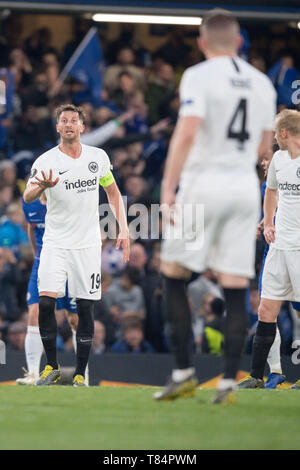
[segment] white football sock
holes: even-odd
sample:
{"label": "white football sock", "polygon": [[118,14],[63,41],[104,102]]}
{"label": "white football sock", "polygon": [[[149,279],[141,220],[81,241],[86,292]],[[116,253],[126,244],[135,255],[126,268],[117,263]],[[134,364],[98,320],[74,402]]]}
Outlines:
{"label": "white football sock", "polygon": [[25,352],[28,371],[32,375],[39,376],[40,368],[40,362],[43,350],[43,346],[40,335],[39,326],[27,326],[27,332],[25,340]]}
{"label": "white football sock", "polygon": [[195,369],[192,367],[193,368],[181,369],[176,369],[172,371],[172,379],[176,382],[180,382],[186,379],[190,376],[195,373]]}
{"label": "white football sock", "polygon": [[267,361],[270,368],[270,373],[275,373],[282,374],[281,359],[280,354],[281,338],[280,333],[278,327],[276,329],[276,334],[275,338],[268,355]]}
{"label": "white football sock", "polygon": [[76,334],[76,330],[72,329],[72,339],[73,347],[76,354],[77,349]]}
{"label": "white football sock", "polygon": [[233,389],[233,391],[236,387],[236,381],[233,379],[224,379],[224,378],[219,380],[217,387],[218,390],[222,390]]}

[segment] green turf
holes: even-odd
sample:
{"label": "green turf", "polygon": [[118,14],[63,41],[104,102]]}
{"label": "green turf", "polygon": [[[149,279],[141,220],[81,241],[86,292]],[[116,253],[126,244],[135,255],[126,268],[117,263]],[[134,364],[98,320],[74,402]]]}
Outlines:
{"label": "green turf", "polygon": [[196,398],[161,403],[152,400],[153,389],[144,387],[132,388],[99,387],[79,388],[56,386],[39,388],[27,387],[0,386],[0,449],[81,449],[164,450],[187,449],[193,450],[210,449],[300,449],[300,392],[296,390],[242,390],[237,393],[237,404],[229,406],[209,404],[214,390],[198,390]]}

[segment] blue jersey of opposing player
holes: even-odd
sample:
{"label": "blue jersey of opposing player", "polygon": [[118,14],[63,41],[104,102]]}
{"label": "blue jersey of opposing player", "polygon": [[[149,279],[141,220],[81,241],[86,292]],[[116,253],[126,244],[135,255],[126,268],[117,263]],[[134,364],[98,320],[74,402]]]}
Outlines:
{"label": "blue jersey of opposing player", "polygon": [[[27,299],[27,306],[39,302],[39,296],[37,284],[39,262],[40,260],[40,254],[43,243],[43,237],[45,229],[45,218],[47,210],[46,204],[44,204],[38,199],[27,205],[22,198],[23,211],[27,222],[32,225],[35,237],[36,253],[28,286]],[[57,300],[57,310],[65,309],[72,313],[76,313],[76,300],[67,296],[67,286],[66,289],[66,296]]]}
{"label": "blue jersey of opposing player", "polygon": [[42,241],[45,229],[45,218],[47,209],[46,204],[42,204],[40,200],[38,199],[31,203],[26,204],[22,198],[23,211],[27,222],[33,226],[34,233],[36,246],[36,257],[39,257],[42,247],[43,241]]}

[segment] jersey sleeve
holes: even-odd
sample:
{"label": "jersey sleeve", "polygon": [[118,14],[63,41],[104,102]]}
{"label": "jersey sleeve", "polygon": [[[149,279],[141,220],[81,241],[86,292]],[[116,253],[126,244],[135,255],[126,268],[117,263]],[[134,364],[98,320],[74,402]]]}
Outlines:
{"label": "jersey sleeve", "polygon": [[204,88],[204,84],[203,80],[190,71],[188,69],[183,75],[181,80],[179,92],[180,98],[180,107],[179,114],[181,117],[188,116],[193,116],[203,118],[206,112],[206,94]]}
{"label": "jersey sleeve", "polygon": [[42,176],[41,171],[45,169],[39,157],[33,164],[31,170],[27,184],[28,185],[32,183],[36,183],[37,181],[35,177],[38,176],[38,177],[43,179]]}
{"label": "jersey sleeve", "polygon": [[110,160],[106,152],[102,150],[100,168],[100,172],[99,177],[100,179],[106,176],[112,168],[112,166],[110,162]]}
{"label": "jersey sleeve", "polygon": [[268,171],[266,184],[267,188],[272,189],[274,190],[278,188],[278,185],[276,176],[275,165],[275,161],[274,157],[273,157],[269,166]]}

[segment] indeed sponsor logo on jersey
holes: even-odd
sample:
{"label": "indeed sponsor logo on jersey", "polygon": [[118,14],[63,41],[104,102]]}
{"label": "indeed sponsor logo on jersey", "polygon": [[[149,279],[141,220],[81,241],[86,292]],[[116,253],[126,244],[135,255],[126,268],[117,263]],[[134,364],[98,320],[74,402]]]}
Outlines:
{"label": "indeed sponsor logo on jersey", "polygon": [[293,184],[287,182],[287,181],[284,183],[279,183],[278,185],[278,189],[281,190],[285,191],[286,190],[291,191],[295,190],[300,191],[300,184]]}
{"label": "indeed sponsor logo on jersey", "polygon": [[64,181],[66,190],[74,189],[78,189],[85,188],[89,189],[89,188],[97,186],[97,177],[96,177],[92,179],[81,180],[80,177],[77,181],[73,182],[70,182],[67,180]]}

